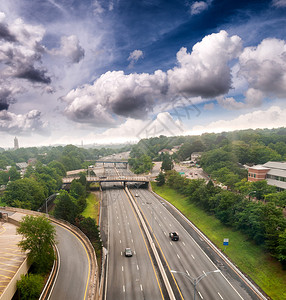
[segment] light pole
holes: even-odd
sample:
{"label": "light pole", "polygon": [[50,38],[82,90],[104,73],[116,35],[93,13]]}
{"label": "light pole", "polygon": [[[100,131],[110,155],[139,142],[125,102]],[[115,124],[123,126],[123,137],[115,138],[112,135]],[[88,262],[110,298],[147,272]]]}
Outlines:
{"label": "light pole", "polygon": [[194,286],[194,300],[196,299],[196,285],[205,277],[209,274],[214,273],[219,273],[221,272],[218,268],[217,270],[206,272],[203,274],[195,278],[194,278],[187,274],[188,273],[172,270],[169,271],[172,273],[176,273],[181,274],[186,277],[191,281]]}

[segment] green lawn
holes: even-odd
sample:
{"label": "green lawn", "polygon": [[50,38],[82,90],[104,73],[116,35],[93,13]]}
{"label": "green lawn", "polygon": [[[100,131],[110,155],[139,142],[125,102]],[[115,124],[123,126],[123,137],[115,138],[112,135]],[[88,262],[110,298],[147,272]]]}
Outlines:
{"label": "green lawn", "polygon": [[[193,204],[188,202],[187,198],[183,196],[174,190],[167,187],[158,187],[156,183],[152,183],[152,190],[167,200],[175,206],[191,221],[218,247],[222,249],[226,248],[225,252],[228,256],[240,269],[242,271],[250,277],[274,300],[279,299],[286,299],[286,270],[282,270],[281,265],[260,247],[257,246],[248,240],[246,236],[223,225],[213,216],[208,214]],[[223,238],[229,238],[229,246],[225,247],[223,245]]]}
{"label": "green lawn", "polygon": [[99,202],[95,194],[94,193],[90,193],[87,198],[87,206],[83,212],[82,215],[85,217],[90,217],[95,219],[98,224],[99,208]]}

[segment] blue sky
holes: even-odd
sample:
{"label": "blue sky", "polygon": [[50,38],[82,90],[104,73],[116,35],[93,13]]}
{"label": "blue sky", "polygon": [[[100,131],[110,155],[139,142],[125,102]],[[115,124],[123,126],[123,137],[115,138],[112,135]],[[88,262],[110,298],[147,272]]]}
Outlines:
{"label": "blue sky", "polygon": [[1,0],[0,5],[0,147],[12,147],[14,135],[18,137],[20,146],[34,146],[58,144],[81,144],[137,141],[141,138],[160,134],[171,135],[199,134],[203,132],[215,132],[251,128],[269,128],[285,126],[286,114],[285,100],[286,96],[286,0],[250,1],[208,0],[204,1],[122,0],[101,1],[97,0]]}

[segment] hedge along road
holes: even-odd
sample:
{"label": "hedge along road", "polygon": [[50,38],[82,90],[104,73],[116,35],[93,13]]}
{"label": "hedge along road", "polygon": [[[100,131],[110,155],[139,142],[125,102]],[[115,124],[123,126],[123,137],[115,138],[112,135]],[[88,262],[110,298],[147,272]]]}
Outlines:
{"label": "hedge along road", "polygon": [[88,298],[88,287],[90,276],[90,260],[86,249],[82,242],[77,236],[67,229],[59,225],[55,224],[54,225],[56,229],[58,245],[57,245],[59,252],[59,272],[53,289],[48,299],[53,300],[63,299],[76,300],[84,300]]}

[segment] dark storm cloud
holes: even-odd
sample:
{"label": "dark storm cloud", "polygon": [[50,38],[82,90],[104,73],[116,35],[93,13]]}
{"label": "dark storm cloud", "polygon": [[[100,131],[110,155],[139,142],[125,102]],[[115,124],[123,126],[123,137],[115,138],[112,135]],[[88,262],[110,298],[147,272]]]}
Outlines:
{"label": "dark storm cloud", "polygon": [[10,32],[7,25],[2,23],[0,23],[0,41],[1,39],[9,42],[14,42],[16,41],[16,37],[12,34]]}
{"label": "dark storm cloud", "polygon": [[33,66],[21,66],[17,71],[15,77],[30,80],[28,81],[39,83],[50,84],[51,82],[51,78],[47,76],[46,77],[47,70],[43,69],[37,69]]}
{"label": "dark storm cloud", "polygon": [[8,110],[10,104],[14,102],[15,100],[12,95],[12,91],[6,88],[0,88],[0,111],[4,110]]}

